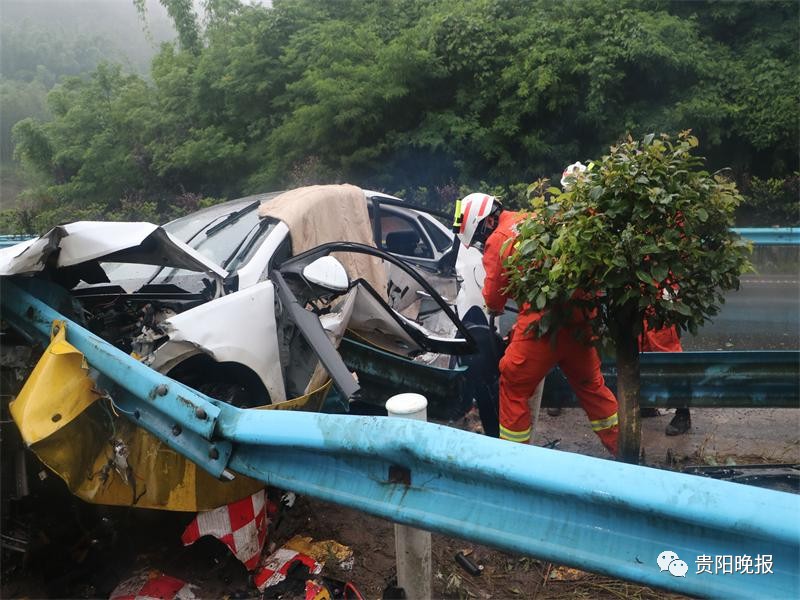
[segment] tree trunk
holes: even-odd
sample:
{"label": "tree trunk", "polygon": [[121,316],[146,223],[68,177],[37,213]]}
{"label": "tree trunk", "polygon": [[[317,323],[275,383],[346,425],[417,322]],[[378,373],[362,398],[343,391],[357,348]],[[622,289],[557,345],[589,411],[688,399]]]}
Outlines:
{"label": "tree trunk", "polygon": [[640,456],[641,438],[641,428],[639,404],[640,384],[639,350],[638,342],[631,323],[628,327],[623,326],[618,329],[615,341],[617,356],[617,397],[619,404],[619,459],[627,463],[638,464]]}

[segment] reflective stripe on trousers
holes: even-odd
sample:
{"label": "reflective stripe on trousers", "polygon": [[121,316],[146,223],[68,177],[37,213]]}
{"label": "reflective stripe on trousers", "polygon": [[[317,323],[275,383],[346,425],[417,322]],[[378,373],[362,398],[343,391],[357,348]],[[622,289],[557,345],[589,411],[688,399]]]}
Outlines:
{"label": "reflective stripe on trousers", "polygon": [[563,329],[558,333],[557,343],[554,348],[549,337],[538,339],[524,334],[525,318],[516,324],[512,340],[500,362],[500,416],[501,438],[525,442],[530,436],[529,432],[532,427],[532,416],[528,400],[536,387],[557,363],[560,367],[588,417],[592,428],[609,451],[614,452],[617,444],[617,400],[605,384],[600,369],[600,360],[595,349],[575,339],[571,330]]}
{"label": "reflective stripe on trousers", "polygon": [[618,413],[615,413],[609,417],[605,419],[601,419],[595,420],[590,421],[593,432],[597,432],[612,427],[619,424]]}

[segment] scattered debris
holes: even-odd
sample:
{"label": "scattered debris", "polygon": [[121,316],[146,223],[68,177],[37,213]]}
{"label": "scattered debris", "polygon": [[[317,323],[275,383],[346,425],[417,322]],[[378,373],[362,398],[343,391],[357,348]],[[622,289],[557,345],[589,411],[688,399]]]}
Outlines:
{"label": "scattered debris", "polygon": [[482,570],[480,565],[479,565],[474,562],[467,556],[463,552],[459,552],[455,554],[455,559],[458,564],[468,573],[473,576],[479,576]]}
{"label": "scattered debris", "polygon": [[319,575],[322,571],[324,565],[333,566],[346,571],[352,570],[354,561],[352,549],[332,540],[314,541],[310,538],[298,535],[289,540],[286,544],[262,560],[258,570],[254,576],[254,582],[259,591],[263,591],[267,588],[278,585],[289,577],[296,579]]}
{"label": "scattered debris", "polygon": [[164,574],[156,570],[151,570],[138,573],[118,585],[111,594],[109,600],[143,600],[147,599],[172,600],[195,600],[197,597],[195,593],[196,587],[181,580]]}
{"label": "scattered debris", "polygon": [[549,573],[549,579],[559,581],[575,581],[583,579],[589,575],[587,572],[574,568],[563,566],[558,566],[551,569]]}
{"label": "scattered debris", "polygon": [[305,567],[306,575],[319,575],[322,570],[322,565],[311,557],[293,550],[282,547],[264,559],[254,577],[254,583],[260,592],[264,592],[267,588],[278,585],[291,575],[295,577],[299,567]]}
{"label": "scattered debris", "polygon": [[215,537],[227,546],[236,557],[244,564],[248,571],[254,570],[258,565],[266,538],[268,518],[276,513],[276,507],[268,502],[266,493],[263,489],[243,499],[220,508],[199,513],[195,519],[188,525],[181,538],[185,546],[191,545],[201,537],[208,535]]}
{"label": "scattered debris", "polygon": [[327,566],[335,566],[342,570],[347,571],[352,570],[354,562],[354,558],[352,549],[333,540],[324,540],[315,542],[309,537],[297,535],[292,538],[282,547],[296,551],[311,557],[320,563]]}
{"label": "scattered debris", "polygon": [[306,581],[305,586],[305,600],[364,600],[364,597],[352,582],[344,582],[324,577]]}

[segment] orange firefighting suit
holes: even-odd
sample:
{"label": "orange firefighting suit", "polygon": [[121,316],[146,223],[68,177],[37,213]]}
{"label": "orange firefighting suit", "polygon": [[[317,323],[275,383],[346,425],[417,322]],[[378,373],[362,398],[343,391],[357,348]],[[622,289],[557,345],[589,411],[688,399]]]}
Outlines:
{"label": "orange firefighting suit", "polygon": [[[648,325],[646,317],[643,322],[643,332],[639,337],[639,346],[640,352],[683,352],[682,347],[676,326],[665,327],[658,329],[651,329]],[[677,294],[679,290],[679,286],[673,281],[667,280],[660,289],[665,289],[672,294]],[[676,215],[676,224],[681,230],[683,227],[683,220],[681,212]],[[651,306],[646,309],[646,314],[653,314],[655,309]],[[644,260],[650,260],[648,255]],[[673,276],[670,271],[670,278]]]}
{"label": "orange firefighting suit", "polygon": [[[555,346],[551,345],[550,335],[538,339],[527,328],[541,318],[542,314],[526,306],[521,309],[513,329],[510,343],[499,365],[500,375],[500,438],[525,443],[531,438],[532,422],[528,399],[545,376],[557,364],[562,370],[590,421],[593,430],[607,449],[616,456],[618,439],[618,401],[606,386],[600,370],[600,359],[595,349],[575,339],[572,328],[566,326],[558,332]],[[498,226],[486,241],[483,257],[483,264],[486,274],[483,290],[484,301],[491,312],[502,312],[508,298],[503,291],[508,286],[508,279],[504,271],[503,262],[513,251],[513,240],[517,234],[515,226],[526,215],[504,210],[500,215]]]}
{"label": "orange firefighting suit", "polygon": [[666,327],[659,329],[650,329],[645,321],[643,326],[644,330],[643,334],[639,338],[639,346],[641,352],[682,352],[682,346],[675,326]]}

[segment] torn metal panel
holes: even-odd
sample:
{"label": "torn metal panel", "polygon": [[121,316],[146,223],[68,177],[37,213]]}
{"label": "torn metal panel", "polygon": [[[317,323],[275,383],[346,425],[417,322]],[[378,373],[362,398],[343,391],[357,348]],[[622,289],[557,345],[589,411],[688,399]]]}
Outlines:
{"label": "torn metal panel", "polygon": [[[161,385],[163,377],[85,329],[75,324],[71,324],[67,340],[77,347],[79,342],[83,353],[91,364],[103,364],[105,376],[137,398],[147,398],[149,407],[174,420],[181,420],[184,416],[188,418],[186,428],[205,439],[210,439],[221,409],[207,397],[196,393],[185,385],[172,381],[167,385]],[[33,335],[49,339],[53,320],[64,317],[37,298],[27,293],[10,281],[4,281],[0,289],[5,318],[15,327],[22,326]],[[202,412],[203,418],[197,417]]]}
{"label": "torn metal panel", "polygon": [[[369,282],[362,278],[358,278],[350,285],[360,285],[363,289],[363,297],[372,296],[371,300],[363,300],[371,306],[363,312],[357,306],[354,313],[352,329],[359,329],[362,337],[370,336],[378,338],[377,345],[387,350],[406,355],[413,355],[418,347],[429,351],[457,355],[475,351],[474,342],[453,310],[428,282],[418,273],[398,258],[367,245],[350,242],[336,242],[324,244],[284,262],[279,270],[292,285],[296,293],[308,286],[302,275],[303,268],[320,257],[334,253],[338,254],[346,253],[371,255],[392,263],[414,279],[430,297],[452,323],[455,337],[449,338],[431,335],[427,329],[392,309]],[[403,336],[392,336],[392,331],[387,331],[384,326],[378,325],[379,320],[392,330],[397,332],[397,326],[403,330]],[[403,337],[412,339],[414,344],[407,344]],[[395,325],[389,325],[390,321],[394,321]]]}
{"label": "torn metal panel", "polygon": [[63,235],[63,230],[56,228],[39,238],[35,238],[21,242],[12,246],[0,249],[0,274],[6,275],[37,272],[43,270],[48,256],[57,250],[59,240]]}
{"label": "torn metal panel", "polygon": [[[400,313],[389,308],[364,281],[358,284],[359,292],[349,327],[353,331],[361,338],[386,351],[407,356],[412,356],[428,351],[449,354],[463,354],[473,350],[472,340],[464,337],[458,337],[459,333],[456,325],[450,316],[442,312],[443,317],[452,327],[452,336],[435,335],[423,326]],[[438,327],[448,328],[441,319]]]}
{"label": "torn metal panel", "polygon": [[270,277],[275,283],[282,307],[287,313],[292,322],[298,327],[300,333],[307,343],[313,350],[329,374],[335,385],[345,398],[351,397],[359,388],[321,324],[317,316],[302,307],[279,271],[273,271]]}
{"label": "torn metal panel", "polygon": [[196,466],[193,462],[123,416],[125,411],[109,397],[97,390],[82,353],[65,340],[66,327],[62,322],[55,331],[53,339],[17,398],[9,407],[26,443],[46,465],[63,479],[72,493],[91,503],[186,511],[208,509],[237,500],[259,488],[259,483],[242,476],[229,483],[223,483]]}
{"label": "torn metal panel", "polygon": [[348,325],[349,329],[365,340],[386,351],[404,355],[419,353],[424,350],[417,342],[395,319],[387,318],[387,310],[377,297],[369,293],[363,285],[357,285],[358,293],[356,297],[353,315]]}
{"label": "torn metal panel", "polygon": [[[355,288],[349,291],[347,295],[336,303],[335,309],[330,312],[319,317],[320,323],[328,336],[332,344],[338,349],[344,338],[348,324],[352,316],[352,312],[355,305],[355,298],[357,294],[357,289]],[[330,379],[328,374],[321,362],[317,361],[316,366],[309,382],[305,390],[306,394],[319,387],[325,382],[330,383]],[[320,405],[319,410],[323,407]]]}
{"label": "torn metal panel", "polygon": [[[70,324],[68,332],[62,325],[36,368],[36,376],[29,378],[12,409],[12,413],[29,446],[47,466],[63,479],[72,493],[91,503],[186,511],[206,510],[235,501],[252,493],[259,485],[243,476],[225,484],[218,480],[231,454],[230,445],[222,440],[208,441],[190,430],[198,421],[212,428],[224,403],[207,404],[202,395],[176,382],[165,378],[94,337],[76,324]],[[44,314],[53,314],[52,309],[28,296],[29,311],[20,303],[9,302],[9,297],[27,296],[12,283],[6,282],[2,288],[4,307],[17,318],[30,319],[39,335],[44,335]],[[330,385],[326,383],[319,388],[297,398],[267,407],[288,410],[320,410]],[[139,385],[132,396],[109,378],[119,377],[127,373],[128,383],[154,378],[161,383],[152,387]],[[65,334],[88,352],[97,363],[86,365],[83,354],[64,339]],[[175,410],[159,411],[167,401]],[[178,413],[185,413],[189,421],[177,418]]]}
{"label": "torn metal panel", "polygon": [[161,326],[171,339],[156,351],[151,366],[162,371],[165,364],[177,362],[173,345],[176,341],[185,349],[192,347],[207,354],[218,362],[233,362],[246,366],[256,373],[264,384],[273,403],[286,400],[284,381],[281,369],[275,314],[275,294],[272,282],[265,281],[246,289],[222,297],[166,319]]}
{"label": "torn metal panel", "polygon": [[[392,263],[386,263],[389,275],[388,292],[389,303],[392,307],[410,318],[418,318],[420,311],[424,317],[425,310],[437,309],[436,303],[431,302],[432,306],[418,306],[411,314],[406,310],[416,303],[425,305],[425,300],[431,298],[416,279]],[[458,291],[458,283],[454,277],[445,277],[434,273],[424,272],[424,279],[429,284],[441,295],[446,302],[452,304]]]}
{"label": "torn metal panel", "polygon": [[54,228],[39,238],[31,240],[0,250],[0,275],[7,275],[40,272],[51,262],[51,266],[58,268],[76,265],[94,260],[167,266],[201,272],[212,273],[221,278],[227,275],[226,271],[158,226],[150,223],[81,221]]}
{"label": "torn metal panel", "polygon": [[30,446],[48,437],[71,422],[101,396],[94,388],[94,383],[88,374],[88,367],[81,352],[66,341],[66,326],[64,321],[53,323],[52,341],[37,364],[17,398],[9,404],[10,411],[20,430],[23,440]]}

